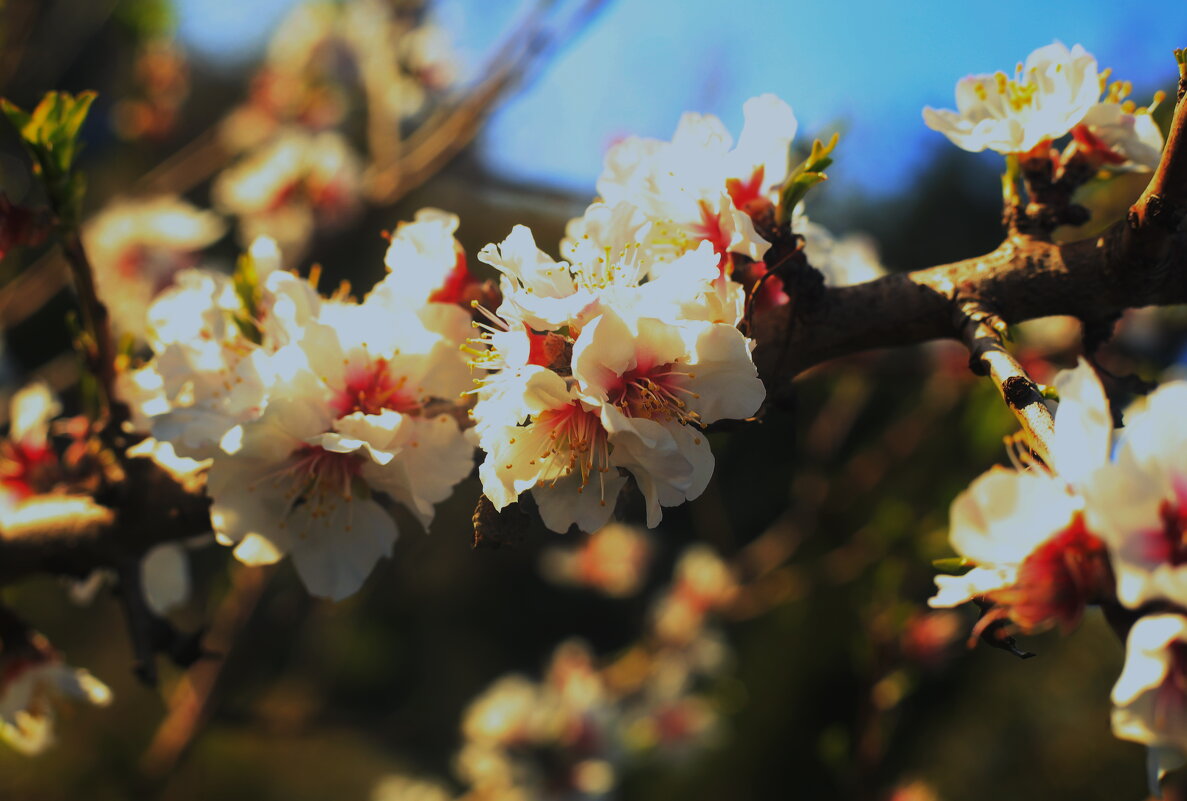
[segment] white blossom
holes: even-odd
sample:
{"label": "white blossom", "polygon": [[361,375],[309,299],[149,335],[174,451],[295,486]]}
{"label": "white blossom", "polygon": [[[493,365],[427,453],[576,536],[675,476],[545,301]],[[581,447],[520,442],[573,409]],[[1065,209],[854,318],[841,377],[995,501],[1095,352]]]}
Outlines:
{"label": "white blossom", "polygon": [[1150,786],[1153,795],[1158,795],[1158,782],[1164,773],[1187,764],[1187,623],[1187,619],[1178,614],[1154,614],[1138,619],[1128,633],[1124,666],[1111,694],[1113,704],[1112,729],[1117,737],[1146,745],[1149,749]]}
{"label": "white blossom", "polygon": [[1116,458],[1092,478],[1090,489],[1089,521],[1107,542],[1117,582],[1117,599],[1134,609],[1151,600],[1164,599],[1179,604],[1187,603],[1187,552],[1184,547],[1184,536],[1187,531],[1187,470],[1182,457],[1187,448],[1187,425],[1182,411],[1187,407],[1187,382],[1178,381],[1164,384],[1128,411]]}
{"label": "white blossom", "polygon": [[988,148],[1006,154],[1027,152],[1044,141],[1057,138],[1069,132],[1100,99],[1101,89],[1096,60],[1078,44],[1070,50],[1062,43],[1056,42],[1033,51],[1012,79],[1003,72],[968,76],[958,81],[956,89],[957,111],[924,108],[924,122],[964,150],[978,152]]}
{"label": "white blossom", "polygon": [[949,539],[956,552],[976,565],[962,576],[936,576],[937,594],[928,601],[932,607],[950,607],[1016,584],[1022,564],[1041,546],[1063,532],[1073,537],[1081,533],[1075,523],[1084,513],[1088,479],[1107,462],[1112,434],[1112,420],[1104,392],[1092,368],[1082,360],[1076,369],[1060,373],[1055,380],[1061,399],[1057,412],[1049,469],[1009,470],[997,467],[977,478],[952,504]]}
{"label": "white blossom", "polygon": [[374,303],[338,309],[327,303],[321,315],[337,323],[309,322],[301,342],[280,349],[274,358],[298,365],[289,380],[271,390],[273,394],[260,417],[230,429],[210,469],[208,485],[216,534],[225,544],[236,544],[235,555],[248,564],[272,563],[289,554],[308,589],[315,595],[339,599],[356,591],[380,557],[389,554],[397,533],[395,522],[372,496],[380,491],[403,505],[427,528],[435,507],[472,468],[472,449],[451,415],[429,413],[430,399],[456,397],[466,376],[456,349],[439,339],[434,347],[422,349],[430,332],[418,331],[413,317],[396,326],[373,327]]}
{"label": "white blossom", "polygon": [[108,687],[85,670],[67,666],[43,638],[34,634],[28,648],[14,648],[6,641],[4,653],[0,653],[0,738],[16,750],[27,755],[37,755],[54,742],[55,706],[63,699],[86,701],[97,706],[107,706],[113,697]]}
{"label": "white blossom", "polygon": [[314,229],[340,225],[353,215],[359,203],[361,168],[358,157],[340,134],[328,131],[312,135],[293,128],[280,133],[269,143],[262,145],[218,176],[212,187],[212,198],[216,207],[239,218],[241,239],[248,242],[264,235],[276,240],[289,262],[295,261],[303,252]]}
{"label": "white blossom", "polygon": [[174,196],[159,196],[151,199],[113,202],[86,224],[83,233],[83,242],[94,272],[97,292],[109,309],[113,326],[117,332],[130,334],[138,339],[144,336],[146,310],[153,299],[172,282],[177,272],[196,265],[201,252],[224,234],[224,223],[215,213],[201,210]]}

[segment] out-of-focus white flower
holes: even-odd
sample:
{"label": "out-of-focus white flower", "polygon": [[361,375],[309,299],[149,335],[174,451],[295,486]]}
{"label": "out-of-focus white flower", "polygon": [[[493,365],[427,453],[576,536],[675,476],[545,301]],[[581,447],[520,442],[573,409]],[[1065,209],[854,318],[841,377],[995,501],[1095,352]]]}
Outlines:
{"label": "out-of-focus white flower", "polygon": [[403,120],[418,114],[426,104],[430,92],[445,89],[456,79],[457,67],[455,52],[447,32],[434,25],[411,26],[391,13],[390,5],[379,0],[362,0],[343,7],[341,27],[343,39],[351,48],[360,72],[368,102],[368,114],[382,115],[396,127]]}
{"label": "out-of-focus white flower", "polygon": [[174,196],[163,196],[145,200],[121,201],[111,204],[86,224],[83,233],[83,242],[95,273],[96,289],[109,310],[115,330],[140,338],[144,335],[146,311],[151,301],[170,283],[179,271],[194,266],[201,251],[223,236],[225,226],[221,219],[212,212],[201,210]]}
{"label": "out-of-focus white flower", "polygon": [[49,423],[61,413],[62,408],[45,382],[34,382],[16,392],[10,402],[10,428],[7,438],[0,443],[0,522],[24,500],[37,493],[48,491],[59,475],[59,461],[49,442]]}
{"label": "out-of-focus white flower", "polygon": [[452,801],[453,795],[446,787],[438,782],[400,775],[389,775],[381,778],[372,789],[371,801]]}
{"label": "out-of-focus white flower", "polygon": [[557,547],[549,548],[542,554],[541,569],[546,578],[556,583],[589,587],[613,597],[626,597],[637,592],[650,560],[651,545],[646,531],[637,527],[613,522],[594,532],[576,548],[568,549]]}
{"label": "out-of-focus white flower", "polygon": [[1178,614],[1156,614],[1140,618],[1131,628],[1127,638],[1125,664],[1112,692],[1112,729],[1117,737],[1149,746],[1150,783],[1152,794],[1158,795],[1158,781],[1162,775],[1187,763],[1187,631],[1187,619]]}
{"label": "out-of-focus white flower", "polygon": [[1096,59],[1077,44],[1070,51],[1063,43],[1056,42],[1033,51],[1012,79],[1003,72],[968,76],[958,81],[956,89],[957,111],[924,108],[923,117],[927,126],[943,134],[964,151],[978,152],[987,148],[1006,154],[1027,152],[1046,140],[1055,139],[1069,132],[1100,99],[1101,89]]}
{"label": "out-of-focus white flower", "polygon": [[0,738],[16,750],[27,755],[38,755],[53,743],[55,708],[60,699],[84,700],[97,706],[107,706],[112,698],[109,688],[85,670],[66,666],[45,639],[34,633],[28,647],[12,649],[6,641],[4,653],[0,653]]}
{"label": "out-of-focus white flower", "polygon": [[883,276],[886,272],[880,261],[875,243],[871,237],[863,234],[851,234],[838,239],[825,227],[809,220],[802,210],[802,203],[794,210],[791,229],[805,237],[804,250],[810,264],[821,272],[828,286],[845,286],[864,282]]}
{"label": "out-of-focus white flower", "polygon": [[530,741],[533,735],[534,721],[539,708],[539,693],[537,685],[523,676],[513,674],[501,678],[470,703],[463,717],[462,733],[469,740],[484,744],[507,745]]}
{"label": "out-of-focus white flower", "polygon": [[[1077,367],[1056,376],[1061,401],[1057,411],[1049,470],[1033,468],[1017,472],[996,467],[978,478],[953,502],[949,538],[955,550],[976,565],[963,576],[936,576],[937,594],[928,601],[932,607],[950,607],[986,594],[1000,603],[1014,621],[1028,630],[1056,622],[1068,628],[1077,621],[1089,596],[1110,591],[1109,577],[1096,527],[1085,524],[1084,511],[1090,476],[1108,462],[1113,422],[1104,392],[1092,368],[1083,359]],[[1074,551],[1076,559],[1063,558]]]}
{"label": "out-of-focus white flower", "polygon": [[274,358],[299,366],[287,381],[270,387],[271,397],[261,416],[228,431],[210,469],[208,485],[216,534],[225,544],[236,543],[235,556],[249,564],[267,564],[289,555],[312,594],[339,599],[356,591],[380,557],[388,554],[397,534],[395,523],[371,495],[381,491],[406,506],[427,528],[435,508],[472,469],[472,450],[452,416],[425,413],[431,398],[455,398],[466,380],[457,350],[438,338],[435,347],[422,349],[429,332],[417,329],[415,318],[376,328],[374,302],[362,305],[323,306],[322,317],[336,323],[310,322],[301,341],[279,350]]}
{"label": "out-of-focus white flower", "polygon": [[1090,108],[1079,125],[1071,130],[1078,146],[1098,156],[1101,162],[1115,169],[1139,171],[1152,171],[1160,161],[1164,140],[1160,129],[1147,108],[1137,109],[1131,101],[1122,102],[1108,101],[1099,103]]}
{"label": "out-of-focus white flower", "polygon": [[278,243],[287,263],[293,263],[302,254],[314,229],[338,226],[350,218],[358,207],[361,170],[358,157],[340,134],[328,131],[313,135],[291,128],[220,174],[212,188],[212,200],[218,208],[239,218],[241,239],[250,242],[260,236],[270,237]]}
{"label": "out-of-focus white flower", "polygon": [[737,590],[737,584],[729,568],[710,547],[702,545],[688,547],[681,557],[676,568],[672,585],[659,597],[652,610],[652,625],[656,634],[662,641],[686,647],[695,642],[702,632],[708,614],[733,598]]}
{"label": "out-of-focus white flower", "polygon": [[1179,605],[1187,602],[1187,470],[1182,454],[1187,453],[1187,424],[1182,410],[1187,409],[1187,382],[1177,381],[1162,385],[1139,404],[1128,410],[1117,457],[1094,477],[1085,493],[1090,493],[1089,522],[1106,541],[1116,577],[1118,600],[1135,609],[1149,601],[1163,599]]}

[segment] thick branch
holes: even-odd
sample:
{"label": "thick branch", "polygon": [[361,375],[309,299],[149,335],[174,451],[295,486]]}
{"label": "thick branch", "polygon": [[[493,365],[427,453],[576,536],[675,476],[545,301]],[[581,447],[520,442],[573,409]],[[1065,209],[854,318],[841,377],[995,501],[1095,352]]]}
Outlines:
{"label": "thick branch", "polygon": [[1052,315],[1072,315],[1091,325],[1112,318],[1127,308],[1187,303],[1187,234],[1180,226],[1187,208],[1187,103],[1178,102],[1163,155],[1149,185],[1124,219],[1097,236],[1064,245],[1013,235],[994,251],[983,256],[909,273],[892,275],[859,285],[825,289],[809,303],[771,309],[755,319],[752,332],[759,344],[754,356],[770,392],[775,393],[802,372],[827,360],[871,349],[906,345],[963,336],[956,303],[975,301],[1009,324]]}
{"label": "thick branch", "polygon": [[207,499],[187,492],[174,479],[146,458],[127,461],[127,481],[98,499],[76,495],[47,495],[34,497],[24,503],[0,531],[0,584],[7,584],[33,574],[42,573],[83,577],[98,568],[120,569],[159,543],[184,540],[211,530]]}
{"label": "thick branch", "polygon": [[787,319],[784,306],[758,316],[753,333],[760,344],[754,357],[771,392],[811,367],[831,359],[875,348],[902,346],[961,336],[952,318],[957,298],[978,299],[1009,323],[1055,315],[1071,315],[1090,322],[1111,316],[1131,307],[1187,303],[1187,238],[1181,232],[1165,238],[1152,257],[1133,245],[1146,242],[1150,237],[1131,237],[1128,223],[1120,222],[1099,237],[1063,245],[1024,240],[1009,240],[985,256],[904,274],[895,274],[855,286],[827,288],[811,308],[801,308],[795,320]]}

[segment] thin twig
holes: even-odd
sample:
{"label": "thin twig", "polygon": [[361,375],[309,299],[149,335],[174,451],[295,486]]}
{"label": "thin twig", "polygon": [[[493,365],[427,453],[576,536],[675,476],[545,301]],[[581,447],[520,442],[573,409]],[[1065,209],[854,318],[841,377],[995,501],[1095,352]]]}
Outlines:
{"label": "thin twig", "polygon": [[1026,434],[1030,447],[1045,463],[1049,464],[1054,435],[1054,419],[1035,383],[1020,364],[1002,344],[1002,331],[1004,327],[996,316],[974,304],[960,310],[962,337],[970,353],[970,365],[978,372],[989,376]]}
{"label": "thin twig", "polygon": [[207,648],[219,657],[196,663],[178,682],[168,700],[168,712],[159,725],[140,763],[141,773],[149,783],[158,783],[169,775],[192,743],[194,738],[213,712],[219,681],[228,658],[240,634],[249,621],[267,586],[272,573],[271,569],[237,565],[232,569],[231,587],[219,603],[204,641]]}

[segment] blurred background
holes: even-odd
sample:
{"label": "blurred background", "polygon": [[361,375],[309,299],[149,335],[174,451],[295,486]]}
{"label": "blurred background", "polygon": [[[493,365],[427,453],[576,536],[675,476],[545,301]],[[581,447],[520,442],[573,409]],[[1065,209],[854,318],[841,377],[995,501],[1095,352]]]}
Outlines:
{"label": "blurred background", "polygon": [[[58,746],[32,760],[0,749],[0,798],[25,799],[629,799],[865,798],[904,801],[1145,797],[1144,749],[1111,738],[1108,693],[1121,665],[1122,646],[1094,612],[1073,635],[1027,638],[1034,660],[965,644],[976,610],[928,611],[933,559],[947,556],[947,506],[973,477],[1006,458],[1002,440],[1015,426],[991,385],[972,376],[960,346],[937,345],[855,357],[814,370],[756,424],[711,437],[718,464],[711,487],[648,535],[629,528],[602,539],[551,534],[538,525],[516,541],[475,549],[470,519],[480,487],[472,478],[441,508],[429,533],[405,518],[395,550],[356,596],[337,604],[311,600],[287,563],[267,572],[242,569],[217,546],[194,551],[194,599],[174,615],[184,627],[208,626],[217,659],[166,673],[157,689],[137,683],[117,602],[107,592],[80,606],[50,578],[3,589],[6,601],[116,692],[112,708],[60,710]],[[773,91],[793,106],[800,125],[795,147],[842,132],[830,181],[811,195],[807,214],[839,235],[871,234],[887,270],[906,270],[987,252],[1000,241],[998,156],[961,152],[921,124],[922,106],[952,107],[954,82],[966,73],[1006,70],[1052,39],[1081,44],[1133,85],[1140,105],[1174,82],[1173,49],[1187,37],[1187,3],[1022,3],[737,2],[729,5],[691,0],[344,2],[301,8],[300,0],[8,0],[0,6],[0,94],[28,108],[48,89],[100,92],[83,134],[91,219],[116,200],[171,195],[227,215],[227,232],[203,250],[202,264],[231,269],[246,225],[213,188],[283,126],[338,132],[362,155],[356,207],[303,221],[285,253],[291,268],[323,267],[323,288],[347,278],[361,291],[383,275],[384,233],[428,205],[460,215],[458,237],[470,258],[522,222],[553,255],[566,223],[591,201],[605,148],[627,134],[669,138],[684,110],[717,114],[736,137],[746,98]],[[64,317],[75,305],[54,254],[29,247],[0,262],[5,387],[44,377],[72,404],[76,370]],[[1175,309],[1127,315],[1101,363],[1152,380],[1182,365],[1187,318]],[[1054,319],[1018,331],[1017,346],[1039,382],[1076,360],[1077,326]],[[13,132],[0,131],[0,187],[13,202],[36,205],[39,195]],[[1145,183],[1143,176],[1085,188],[1096,225],[1114,220]],[[524,707],[550,710],[542,724]]]}

